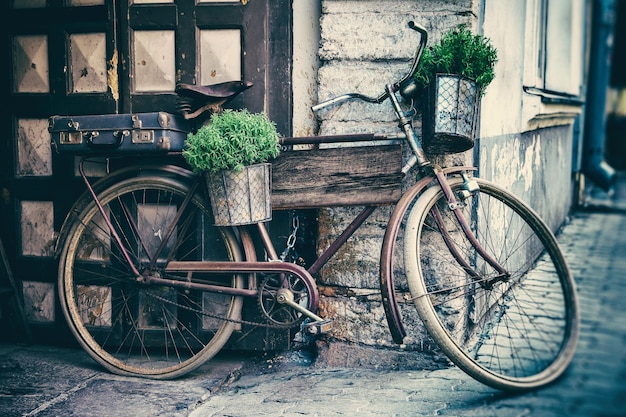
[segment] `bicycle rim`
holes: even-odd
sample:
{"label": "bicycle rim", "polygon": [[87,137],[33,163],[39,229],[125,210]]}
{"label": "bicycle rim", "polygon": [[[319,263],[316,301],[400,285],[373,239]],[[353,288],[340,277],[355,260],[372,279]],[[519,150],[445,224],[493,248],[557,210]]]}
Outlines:
{"label": "bicycle rim", "polygon": [[[504,278],[480,256],[467,240],[439,187],[429,188],[417,201],[408,218],[404,245],[405,267],[410,291],[418,312],[431,336],[453,363],[475,379],[500,390],[529,390],[548,384],[560,376],[572,360],[578,336],[579,316],[575,285],[555,237],[542,220],[523,202],[490,182],[477,179],[481,190],[465,201],[463,212],[482,247],[508,271],[510,277]],[[444,241],[445,235],[461,257],[479,276],[470,276],[455,258]],[[434,219],[435,207],[441,214],[446,232],[442,233]],[[463,181],[456,179],[449,182],[457,195]]]}
{"label": "bicycle rim", "polygon": [[[62,253],[59,271],[59,290],[61,305],[71,331],[82,346],[94,359],[110,371],[117,374],[162,379],[178,377],[196,368],[219,352],[230,336],[241,313],[242,298],[179,287],[139,283],[132,273],[96,205],[92,203],[78,214],[69,233]],[[169,178],[150,177],[127,179],[101,193],[98,197],[139,273],[184,281],[188,275],[165,273],[165,267],[169,261],[221,260],[243,260],[237,241],[230,229],[214,228],[210,208],[197,192],[184,210],[182,204],[190,190],[186,185]],[[208,275],[202,277],[205,283],[241,288],[244,280],[238,275]]]}

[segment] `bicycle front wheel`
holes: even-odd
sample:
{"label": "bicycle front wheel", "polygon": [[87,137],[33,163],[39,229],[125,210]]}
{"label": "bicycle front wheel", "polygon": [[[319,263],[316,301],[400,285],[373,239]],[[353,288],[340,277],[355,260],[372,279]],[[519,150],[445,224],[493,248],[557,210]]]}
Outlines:
{"label": "bicycle front wheel", "polygon": [[[75,216],[61,255],[59,273],[59,290],[61,305],[71,331],[90,356],[110,371],[117,374],[162,379],[178,377],[196,368],[219,352],[228,340],[240,316],[242,305],[241,297],[174,285],[145,284],[132,271],[113,235],[112,230],[118,235],[133,264],[140,274],[184,282],[197,278],[187,273],[170,274],[164,270],[169,261],[243,260],[238,241],[230,229],[214,227],[210,207],[199,192],[193,193],[188,185],[173,178],[152,176],[126,179],[100,193],[98,197],[111,228],[94,201]],[[202,283],[235,288],[243,287],[242,276],[230,274],[212,275],[204,274]]]}
{"label": "bicycle front wheel", "polygon": [[[482,248],[506,270],[506,275],[499,272],[469,243],[440,187],[431,187],[419,197],[407,220],[404,250],[406,272],[411,296],[428,332],[452,362],[472,377],[492,387],[503,390],[529,390],[548,384],[560,376],[572,360],[578,336],[579,314],[575,285],[554,235],[544,222],[523,202],[506,191],[488,181],[476,179],[481,189],[463,200],[463,213]],[[457,196],[463,184],[460,178],[449,181]]]}

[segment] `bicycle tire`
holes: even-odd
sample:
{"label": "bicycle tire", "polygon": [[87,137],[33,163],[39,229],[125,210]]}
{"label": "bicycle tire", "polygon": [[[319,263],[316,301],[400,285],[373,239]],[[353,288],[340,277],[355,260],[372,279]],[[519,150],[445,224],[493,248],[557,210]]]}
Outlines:
{"label": "bicycle tire", "polygon": [[[476,253],[463,233],[439,186],[430,187],[417,200],[407,219],[404,248],[405,266],[409,290],[419,315],[431,337],[454,364],[478,381],[497,389],[508,391],[523,391],[539,388],[557,379],[567,368],[574,356],[579,330],[579,311],[575,284],[554,234],[532,209],[516,197],[492,183],[476,178],[481,189],[464,202],[463,212],[482,247],[510,273],[509,279],[495,280],[496,271]],[[455,259],[434,219],[434,207],[438,207],[449,238],[465,260],[479,274],[472,278]],[[449,182],[456,196],[464,183],[459,177]]]}
{"label": "bicycle tire", "polygon": [[[61,306],[71,332],[90,356],[105,368],[115,374],[160,379],[179,377],[195,369],[217,354],[227,342],[235,327],[235,321],[241,318],[242,297],[201,291],[188,288],[141,284],[124,261],[96,204],[92,201],[78,213],[70,229],[61,254],[58,280]],[[185,279],[186,273],[165,273],[165,266],[170,261],[216,260],[243,260],[243,255],[232,229],[214,227],[210,207],[200,193],[194,193],[186,209],[179,211],[182,202],[191,192],[189,184],[167,176],[130,177],[102,191],[98,197],[138,270],[143,274],[157,274],[162,278]],[[243,278],[239,275],[203,276],[208,282],[243,288]],[[163,240],[167,240],[160,253],[156,253]]]}

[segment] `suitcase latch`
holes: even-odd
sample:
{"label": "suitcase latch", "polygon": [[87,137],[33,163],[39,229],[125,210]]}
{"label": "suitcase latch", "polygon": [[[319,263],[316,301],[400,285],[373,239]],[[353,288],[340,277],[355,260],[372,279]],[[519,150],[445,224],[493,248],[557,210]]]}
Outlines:
{"label": "suitcase latch", "polygon": [[133,130],[132,133],[132,143],[139,144],[150,144],[154,143],[154,130]]}
{"label": "suitcase latch", "polygon": [[61,131],[59,137],[59,143],[63,145],[82,144],[83,142],[83,137],[81,132],[77,131]]}
{"label": "suitcase latch", "polygon": [[165,128],[169,127],[170,121],[167,113],[163,112],[159,112],[158,115],[158,121],[159,125],[163,128]]}

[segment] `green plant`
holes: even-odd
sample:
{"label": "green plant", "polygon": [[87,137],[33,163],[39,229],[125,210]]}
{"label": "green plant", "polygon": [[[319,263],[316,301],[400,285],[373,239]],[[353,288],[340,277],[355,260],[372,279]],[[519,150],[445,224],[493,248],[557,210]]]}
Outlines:
{"label": "green plant", "polygon": [[489,39],[481,35],[474,35],[465,25],[461,25],[456,28],[444,34],[438,44],[424,50],[414,77],[417,84],[422,88],[427,86],[437,73],[457,74],[475,80],[482,94],[495,76],[494,67],[497,60],[497,51]]}
{"label": "green plant", "polygon": [[266,115],[261,113],[251,113],[246,110],[232,110],[228,109],[223,112],[213,114],[209,123],[203,126],[195,133],[189,133],[182,154],[195,173],[208,171],[215,172],[222,170],[232,170],[239,171],[245,166],[269,161],[279,155],[279,137],[274,123],[268,119]]}

